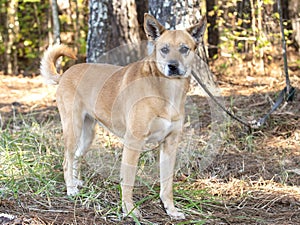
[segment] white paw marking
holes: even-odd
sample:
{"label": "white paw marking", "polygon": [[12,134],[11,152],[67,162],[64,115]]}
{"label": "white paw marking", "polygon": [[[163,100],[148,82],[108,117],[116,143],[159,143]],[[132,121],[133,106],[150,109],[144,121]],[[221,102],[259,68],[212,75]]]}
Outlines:
{"label": "white paw marking", "polygon": [[185,215],[177,210],[175,207],[174,209],[170,210],[166,210],[168,215],[173,219],[176,220],[181,220],[185,219]]}
{"label": "white paw marking", "polygon": [[73,196],[78,194],[79,192],[79,188],[78,190],[77,186],[68,186],[67,189],[67,195],[69,196]]}

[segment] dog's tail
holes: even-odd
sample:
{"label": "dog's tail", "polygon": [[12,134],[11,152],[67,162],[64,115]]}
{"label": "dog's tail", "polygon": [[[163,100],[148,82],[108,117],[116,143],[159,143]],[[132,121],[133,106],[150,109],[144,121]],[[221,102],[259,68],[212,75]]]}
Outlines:
{"label": "dog's tail", "polygon": [[57,60],[60,56],[65,56],[69,57],[73,59],[76,59],[75,52],[70,48],[64,45],[52,45],[54,46],[48,48],[45,52],[43,57],[41,61],[40,71],[42,76],[43,76],[48,84],[58,84],[60,79],[60,75],[57,71],[55,64]]}

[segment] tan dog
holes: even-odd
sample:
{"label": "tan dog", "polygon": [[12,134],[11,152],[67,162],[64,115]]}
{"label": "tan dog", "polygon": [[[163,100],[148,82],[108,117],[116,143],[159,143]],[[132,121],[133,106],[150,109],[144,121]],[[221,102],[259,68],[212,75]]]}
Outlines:
{"label": "tan dog", "polygon": [[78,178],[79,160],[87,151],[94,137],[94,128],[97,121],[102,125],[124,140],[124,147],[121,168],[122,207],[125,214],[134,213],[137,217],[141,216],[139,212],[135,207],[132,199],[136,170],[140,154],[145,144],[149,142],[156,142],[161,143],[160,158],[160,197],[168,215],[175,219],[183,219],[185,215],[174,208],[172,187],[174,166],[176,158],[176,151],[184,120],[184,105],[190,81],[191,68],[194,62],[194,53],[206,27],[205,17],[196,25],[186,30],[167,30],[152,16],[145,14],[144,27],[149,40],[154,43],[154,50],[151,55],[138,62],[122,67],[106,64],[78,64],[72,67],[61,76],[57,72],[55,68],[55,62],[60,55],[76,58],[72,50],[62,45],[56,45],[46,51],[41,63],[41,74],[52,83],[59,83],[57,91],[57,103],[61,118],[65,145],[64,174],[68,195],[74,195],[78,193],[78,187],[83,184]]}

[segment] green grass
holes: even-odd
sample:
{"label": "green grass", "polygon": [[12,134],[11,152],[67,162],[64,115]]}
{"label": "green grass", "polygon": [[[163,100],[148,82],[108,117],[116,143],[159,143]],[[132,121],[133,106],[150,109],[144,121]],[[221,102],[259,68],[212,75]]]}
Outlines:
{"label": "green grass", "polygon": [[[64,210],[64,207],[69,204],[74,204],[74,208],[78,207],[87,210],[91,211],[102,218],[112,219],[115,221],[122,221],[122,214],[120,197],[121,189],[119,183],[103,177],[86,164],[83,167],[83,179],[85,182],[83,187],[78,195],[74,197],[67,197],[64,183],[62,166],[63,158],[62,133],[60,122],[54,120],[39,124],[32,115],[24,116],[20,115],[13,118],[7,126],[0,131],[0,197],[3,199],[14,199],[18,201],[24,201],[24,197],[29,200],[39,202],[35,208],[42,207],[53,207],[54,201],[59,210]],[[189,218],[180,224],[205,224],[205,217],[201,206],[207,202],[215,202],[214,198],[208,197],[208,193],[202,190],[191,190],[188,185],[181,182],[174,187],[175,203]],[[164,222],[170,220],[164,213],[161,207],[159,196],[159,185],[146,181],[140,180],[140,186],[136,190],[135,201],[137,206],[147,213],[152,206],[160,210]],[[134,218],[135,224],[152,224],[155,219],[140,219]]]}
{"label": "green grass", "polygon": [[1,131],[0,142],[0,182],[2,194],[22,192],[28,192],[40,195],[41,194],[58,193],[56,186],[60,186],[63,181],[61,172],[62,152],[58,143],[60,140],[55,138],[60,132],[60,128],[53,127],[53,123],[49,123],[41,126],[32,118],[25,121],[23,117],[18,118],[14,123],[8,124],[7,128]]}

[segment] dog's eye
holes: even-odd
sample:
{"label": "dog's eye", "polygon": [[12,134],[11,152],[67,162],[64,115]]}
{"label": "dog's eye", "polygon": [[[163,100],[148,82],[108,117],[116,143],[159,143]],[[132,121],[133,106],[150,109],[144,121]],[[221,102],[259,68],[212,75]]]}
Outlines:
{"label": "dog's eye", "polygon": [[170,53],[169,52],[169,48],[166,46],[160,49],[161,53],[166,54]]}
{"label": "dog's eye", "polygon": [[179,50],[180,53],[183,54],[188,54],[190,50],[190,48],[186,46],[181,46]]}

